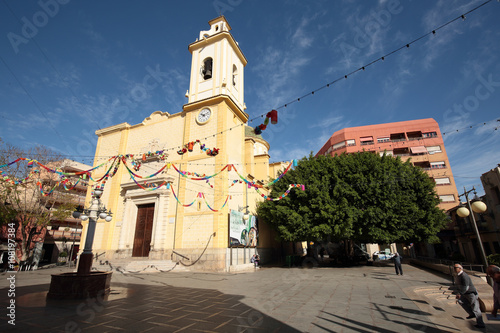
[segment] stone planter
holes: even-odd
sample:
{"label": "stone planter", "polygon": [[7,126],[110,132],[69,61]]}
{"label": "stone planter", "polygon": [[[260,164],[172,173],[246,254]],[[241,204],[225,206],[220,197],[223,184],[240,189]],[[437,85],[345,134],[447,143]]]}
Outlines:
{"label": "stone planter", "polygon": [[51,277],[51,282],[49,291],[47,295],[47,299],[82,299],[100,296],[102,297],[110,293],[110,284],[112,272],[101,272],[97,271],[86,275],[79,275],[75,272],[70,273],[54,274]]}

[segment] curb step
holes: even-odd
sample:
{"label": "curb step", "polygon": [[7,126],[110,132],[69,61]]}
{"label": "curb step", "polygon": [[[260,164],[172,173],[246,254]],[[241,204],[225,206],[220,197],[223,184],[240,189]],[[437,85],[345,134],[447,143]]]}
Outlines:
{"label": "curb step", "polygon": [[171,260],[146,260],[142,259],[138,260],[122,259],[101,262],[94,266],[96,268],[101,268],[104,270],[113,270],[120,271],[126,273],[156,273],[174,270],[181,271],[185,271],[185,268],[179,265]]}

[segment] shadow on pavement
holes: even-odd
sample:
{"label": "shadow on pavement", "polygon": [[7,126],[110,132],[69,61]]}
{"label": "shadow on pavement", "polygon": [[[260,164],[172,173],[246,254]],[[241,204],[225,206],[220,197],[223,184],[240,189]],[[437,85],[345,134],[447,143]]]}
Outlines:
{"label": "shadow on pavement", "polygon": [[[99,297],[75,301],[46,301],[45,297],[50,285],[40,285],[16,288],[15,326],[9,325],[6,319],[0,322],[0,331],[4,332],[8,330],[46,332],[68,332],[93,331],[100,332],[113,331],[119,328],[129,332],[151,331],[172,332],[179,330],[192,331],[235,332],[249,331],[260,332],[278,331],[295,332],[299,331],[240,302],[243,296],[226,294],[213,290],[177,287],[130,284],[114,284],[108,298]],[[0,305],[4,309],[9,303],[9,299],[1,298]],[[7,289],[1,289],[0,293],[7,294]]]}
{"label": "shadow on pavement", "polygon": [[[400,325],[406,326],[412,330],[426,332],[452,332],[457,330],[455,328],[442,325],[437,325],[427,320],[422,319],[422,320],[406,316],[404,314],[391,312],[383,310],[381,310],[378,304],[374,304],[375,307],[382,316],[379,320],[385,320],[388,324],[393,323]],[[360,332],[376,332],[399,333],[399,331],[395,331],[372,325],[365,322],[343,317],[329,312],[321,311],[323,313],[335,318],[330,319],[319,317],[321,319],[328,321],[328,322]],[[397,317],[402,320],[393,320],[389,319],[388,315]],[[422,311],[421,315],[425,316],[430,315]],[[411,321],[417,321],[422,323],[409,322]],[[396,310],[400,311],[403,310],[399,308]],[[359,327],[363,327],[365,329],[360,329]],[[409,313],[415,314],[415,312],[411,312]],[[319,325],[313,324],[319,327]]]}
{"label": "shadow on pavement", "polygon": [[415,299],[403,298],[400,299],[405,300],[418,303],[425,304],[430,304],[427,301]]}
{"label": "shadow on pavement", "polygon": [[403,312],[420,315],[430,316],[431,314],[427,312],[425,312],[418,310],[410,309],[406,309],[402,307],[398,306],[386,306],[389,308],[393,310],[401,311]]}

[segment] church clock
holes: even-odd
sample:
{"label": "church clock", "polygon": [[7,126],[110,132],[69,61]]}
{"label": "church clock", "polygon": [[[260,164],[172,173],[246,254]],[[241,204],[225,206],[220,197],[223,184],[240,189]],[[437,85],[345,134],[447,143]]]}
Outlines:
{"label": "church clock", "polygon": [[201,110],[200,110],[196,118],[196,120],[200,125],[203,124],[207,123],[210,119],[212,114],[211,110],[209,108],[205,108]]}

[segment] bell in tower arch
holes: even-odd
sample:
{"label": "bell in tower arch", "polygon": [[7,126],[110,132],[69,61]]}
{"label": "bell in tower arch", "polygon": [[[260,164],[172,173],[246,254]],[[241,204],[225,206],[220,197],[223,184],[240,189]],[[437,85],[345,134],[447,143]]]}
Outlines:
{"label": "bell in tower arch", "polygon": [[211,79],[212,77],[212,58],[208,58],[204,60],[204,65],[202,69],[202,72],[204,80]]}

